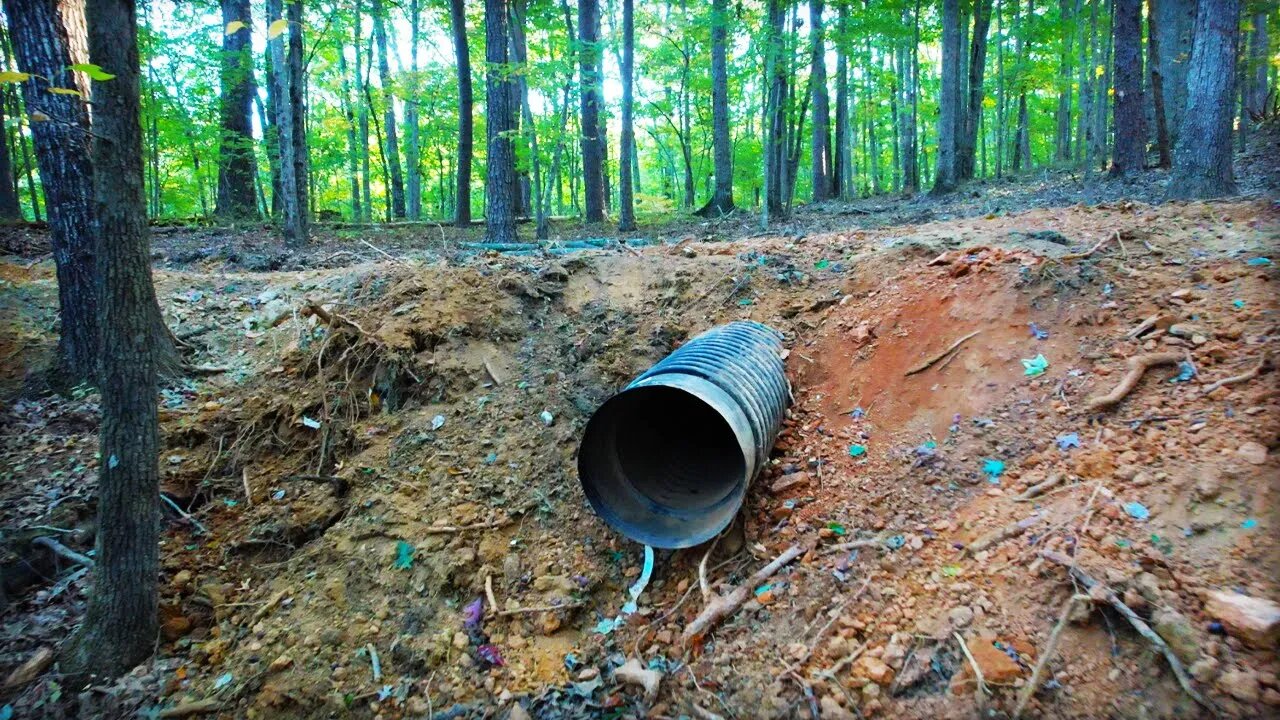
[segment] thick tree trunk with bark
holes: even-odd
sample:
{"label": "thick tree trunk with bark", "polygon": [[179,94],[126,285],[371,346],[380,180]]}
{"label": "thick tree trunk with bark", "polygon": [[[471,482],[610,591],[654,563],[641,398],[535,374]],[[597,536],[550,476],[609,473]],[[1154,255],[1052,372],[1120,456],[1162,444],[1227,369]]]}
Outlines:
{"label": "thick tree trunk with bark", "polygon": [[958,181],[957,170],[956,118],[959,109],[959,63],[960,57],[959,0],[943,0],[942,77],[942,85],[938,126],[938,146],[936,171],[932,194],[942,194],[955,190]]}
{"label": "thick tree trunk with bark", "polygon": [[1175,149],[1173,170],[1168,188],[1169,198],[1210,198],[1234,194],[1236,190],[1233,172],[1231,139],[1233,115],[1232,100],[1235,93],[1239,0],[1200,0],[1195,25],[1195,35],[1188,77],[1187,106]]}
{"label": "thick tree trunk with bark", "polygon": [[1246,112],[1259,112],[1264,109],[1268,98],[1268,77],[1270,50],[1267,23],[1269,14],[1260,10],[1252,15],[1248,59],[1248,92],[1246,103]]}
{"label": "thick tree trunk with bark", "polygon": [[910,79],[908,94],[910,101],[909,108],[904,104],[903,112],[906,113],[903,131],[903,192],[907,195],[914,195],[920,189],[920,179],[917,138],[919,91],[920,87],[919,76],[920,14],[920,1],[916,0],[913,14],[913,41],[906,49],[908,56],[906,64]]}
{"label": "thick tree trunk with bark", "polygon": [[309,178],[310,168],[306,124],[305,83],[302,31],[304,27],[303,0],[290,0],[286,6],[289,20],[288,49],[286,70],[289,80],[289,101],[292,106],[294,162],[297,181],[298,206],[300,210],[301,235],[304,239],[309,237]]}
{"label": "thick tree trunk with bark", "polygon": [[1176,146],[1184,117],[1187,99],[1187,82],[1197,10],[1197,0],[1156,0],[1149,3],[1149,12],[1156,31],[1159,56],[1159,73],[1161,77],[1161,91],[1170,146]]}
{"label": "thick tree trunk with bark", "polygon": [[713,154],[715,179],[714,192],[709,202],[697,214],[707,217],[716,217],[729,213],[734,209],[733,192],[732,148],[730,130],[727,58],[727,28],[729,17],[727,0],[712,0],[712,60],[711,65],[712,89]]}
{"label": "thick tree trunk with bark", "polygon": [[968,180],[974,177],[976,163],[976,153],[979,121],[983,110],[984,89],[983,85],[987,42],[991,16],[991,0],[975,0],[973,30],[969,52],[966,107],[964,115],[963,131],[958,141],[957,172],[959,180]]}
{"label": "thick tree trunk with bark", "polygon": [[600,25],[598,0],[580,0],[578,8],[580,43],[579,51],[581,107],[580,116],[581,140],[585,205],[585,221],[590,222],[602,222],[604,218],[603,157],[600,133],[600,108],[602,100],[600,93],[599,62],[600,55],[599,42]]}
{"label": "thick tree trunk with bark", "polygon": [[79,630],[62,649],[61,666],[73,690],[122,675],[149,656],[155,646],[158,632],[159,504],[157,377],[149,308],[157,304],[151,274],[143,184],[136,13],[133,0],[89,0],[90,60],[117,76],[110,81],[93,83],[95,137],[93,159],[96,169],[95,206],[99,232],[96,284],[102,343],[100,378],[102,414],[99,450],[98,529],[92,587],[85,618]]}
{"label": "thick tree trunk with bark", "polygon": [[[256,168],[252,130],[253,99],[256,94],[253,70],[252,42],[252,18],[249,0],[221,0],[222,21],[224,30],[221,62],[220,137],[216,207],[215,212],[219,217],[230,220],[253,219],[258,216],[255,189]],[[244,23],[232,33],[225,30],[232,22]]]}
{"label": "thick tree trunk with bark", "polygon": [[1167,107],[1165,99],[1165,80],[1162,73],[1164,66],[1160,44],[1161,34],[1158,24],[1159,13],[1157,9],[1160,3],[1168,0],[1148,0],[1148,68],[1153,109],[1152,116],[1155,126],[1155,134],[1158,157],[1158,167],[1169,168],[1172,164],[1172,149]]}
{"label": "thick tree trunk with bark", "polygon": [[530,163],[532,171],[532,182],[521,182],[517,184],[517,193],[529,192],[528,197],[521,197],[521,203],[531,210],[535,219],[535,237],[546,240],[549,236],[549,227],[543,196],[541,160],[538,145],[537,129],[530,102],[526,75],[528,66],[527,43],[524,30],[527,8],[525,2],[517,1],[512,7],[510,22],[512,61],[515,67],[518,89],[516,95],[523,121],[521,131],[529,146]]}
{"label": "thick tree trunk with bark", "polygon": [[1113,149],[1111,175],[1118,176],[1140,173],[1144,167],[1146,138],[1142,87],[1141,18],[1141,0],[1115,0],[1113,21],[1114,43],[1114,111],[1115,135]]}
{"label": "thick tree trunk with bark", "polygon": [[634,0],[622,0],[622,26],[623,46],[621,68],[623,89],[622,94],[620,145],[619,192],[619,231],[628,232],[636,229],[634,209],[634,193],[632,171],[635,149],[634,121],[633,116],[634,48]]}
{"label": "thick tree trunk with bark", "polygon": [[825,0],[810,0],[811,44],[811,61],[810,90],[812,97],[813,113],[811,147],[811,163],[812,197],[814,202],[821,202],[831,198],[830,116],[825,59],[825,31],[823,21]]}
{"label": "thick tree trunk with bark", "polygon": [[384,154],[390,180],[390,187],[392,218],[403,219],[406,215],[405,194],[403,173],[401,165],[394,92],[388,58],[385,10],[382,0],[373,0],[374,35],[377,48],[379,77],[381,82],[384,101],[384,113],[383,126],[385,142]]}
{"label": "thick tree trunk with bark", "polygon": [[515,129],[515,109],[512,104],[514,97],[510,72],[508,16],[509,8],[508,0],[485,0],[486,61],[489,69],[486,73],[486,114],[487,136],[486,191],[486,224],[485,239],[489,242],[515,242],[517,238],[515,218],[516,210],[515,158],[512,135]]}
{"label": "thick tree trunk with bark", "polygon": [[456,193],[454,225],[458,227],[469,227],[471,222],[471,194],[470,190],[474,142],[474,101],[468,43],[467,39],[464,0],[450,0],[451,26],[455,53],[459,101],[457,160],[455,170]]}
{"label": "thick tree trunk with bark", "polygon": [[[274,94],[276,141],[279,149],[280,201],[283,234],[287,245],[296,246],[307,242],[305,218],[306,207],[299,202],[305,195],[305,176],[299,176],[297,157],[299,151],[294,130],[297,110],[293,100],[292,85],[292,73],[288,71],[288,32],[267,41],[271,57],[275,83]],[[268,17],[274,22],[283,17],[284,10],[282,0],[267,0]]]}
{"label": "thick tree trunk with bark", "polygon": [[[1060,163],[1068,163],[1071,158],[1071,127],[1073,67],[1074,17],[1071,11],[1071,0],[1059,0],[1058,13],[1060,27],[1064,28],[1064,35],[1062,39],[1059,59],[1058,100],[1056,111],[1055,160]],[[1073,0],[1078,4],[1081,0]]]}

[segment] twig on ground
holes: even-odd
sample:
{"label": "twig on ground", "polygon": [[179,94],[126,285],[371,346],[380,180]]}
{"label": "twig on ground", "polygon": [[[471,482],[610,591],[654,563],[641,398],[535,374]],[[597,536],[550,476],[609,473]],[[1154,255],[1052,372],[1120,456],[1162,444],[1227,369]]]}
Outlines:
{"label": "twig on ground", "polygon": [[479,530],[499,528],[512,523],[512,519],[508,517],[498,520],[484,522],[458,526],[429,526],[422,531],[428,534],[446,534],[463,532],[475,530]]}
{"label": "twig on ground", "polygon": [[96,564],[93,559],[87,556],[72,550],[51,537],[38,537],[31,540],[31,544],[38,546],[45,547],[56,555],[71,562],[87,567],[92,567]]}
{"label": "twig on ground", "polygon": [[408,263],[402,259],[394,256],[364,239],[360,239],[361,243],[393,262],[403,266],[408,267]]}
{"label": "twig on ground", "polygon": [[1271,367],[1270,355],[1264,352],[1257,363],[1246,372],[1233,376],[1221,379],[1205,386],[1202,391],[1206,395],[1222,387],[1247,381],[1256,377]]}
{"label": "twig on ground", "polygon": [[1065,477],[1065,473],[1053,473],[1045,480],[1037,484],[1030,487],[1020,495],[1013,499],[1018,502],[1024,502],[1040,495],[1060,484]]}
{"label": "twig on ground", "polygon": [[1044,668],[1053,657],[1061,632],[1065,626],[1075,603],[1083,597],[1073,594],[1066,602],[1058,620],[1051,633],[1046,645],[1043,649],[1028,681],[1019,695],[1013,714],[1013,720],[1018,720],[1026,706],[1039,687],[1039,680]]}
{"label": "twig on ground", "polygon": [[578,600],[556,605],[524,607],[519,607],[508,609],[500,609],[492,588],[492,575],[486,575],[485,584],[486,597],[492,609],[492,614],[497,617],[507,617],[516,615],[543,612],[549,612],[580,607],[585,604],[585,601]]}
{"label": "twig on ground", "polygon": [[824,638],[829,629],[841,615],[846,607],[851,603],[857,600],[865,591],[872,577],[868,576],[854,594],[843,602],[838,609],[819,630],[808,644],[808,648],[804,655],[792,663],[784,670],[782,674],[794,673],[809,660]]}
{"label": "twig on ground", "polygon": [[959,645],[965,657],[968,661],[975,675],[976,680],[975,699],[979,715],[984,714],[985,706],[985,697],[988,692],[983,674],[976,660],[973,656],[968,648],[966,643],[963,638],[958,632],[954,632],[953,636]]}
{"label": "twig on ground", "polygon": [[774,560],[759,570],[739,586],[726,595],[713,597],[702,611],[682,632],[682,641],[687,645],[691,639],[707,631],[719,622],[738,610],[751,594],[753,589],[783,567],[803,554],[807,548],[803,545],[797,544],[790,547]]}
{"label": "twig on ground", "polygon": [[166,709],[159,712],[155,717],[162,718],[182,718],[194,715],[215,713],[222,709],[223,705],[221,701],[211,698],[180,704]]}
{"label": "twig on ground", "polygon": [[1174,319],[1170,316],[1158,313],[1148,317],[1132,329],[1125,334],[1126,339],[1134,339],[1163,323],[1167,325],[1171,325]]}
{"label": "twig on ground", "polygon": [[159,497],[184,519],[190,523],[203,534],[210,534],[206,527],[166,495],[162,493]]}
{"label": "twig on ground", "polygon": [[1074,558],[1049,550],[1041,550],[1039,556],[1067,568],[1071,576],[1093,595],[1095,588],[1102,594],[1103,599],[1119,612],[1139,634],[1154,646],[1165,658],[1183,691],[1199,704],[1212,712],[1217,713],[1218,708],[1194,688],[1186,671],[1167,643],[1144,621],[1109,587],[1076,566]]}
{"label": "twig on ground", "polygon": [[382,676],[380,659],[377,650],[372,643],[367,643],[365,647],[369,655],[373,680],[376,683],[380,681]]}
{"label": "twig on ground", "polygon": [[1117,404],[1127,396],[1134,388],[1148,369],[1155,366],[1175,364],[1182,360],[1184,355],[1178,352],[1162,352],[1135,356],[1128,359],[1129,370],[1116,387],[1106,394],[1092,398],[1086,403],[1086,410],[1093,411],[1111,407]]}
{"label": "twig on ground", "polygon": [[709,559],[713,553],[723,533],[718,534],[711,542],[699,563],[698,571],[699,585],[704,600],[710,599],[712,595],[712,590],[707,575],[707,564]]}
{"label": "twig on ground", "polygon": [[1079,253],[1070,253],[1062,256],[1057,260],[1062,261],[1081,259],[1089,257],[1099,250],[1109,241],[1113,239],[1120,240],[1120,232],[1117,230],[1111,234],[1106,236],[1087,251]]}
{"label": "twig on ground", "polygon": [[856,540],[823,547],[818,551],[823,555],[851,550],[864,548],[879,547],[884,543],[885,538],[880,537]]}
{"label": "twig on ground", "polygon": [[253,500],[251,488],[249,480],[249,475],[248,466],[242,468],[242,482],[247,504],[251,507],[253,504]]}
{"label": "twig on ground", "polygon": [[903,376],[910,376],[924,371],[956,350],[965,342],[983,331],[980,329],[972,332],[960,338],[954,342],[944,351],[928,359],[919,365],[905,372]]}

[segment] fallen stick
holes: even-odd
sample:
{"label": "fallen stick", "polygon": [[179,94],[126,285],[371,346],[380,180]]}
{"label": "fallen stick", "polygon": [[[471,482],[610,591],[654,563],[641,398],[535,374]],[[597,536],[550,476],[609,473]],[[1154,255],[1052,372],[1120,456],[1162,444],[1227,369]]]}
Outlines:
{"label": "fallen stick", "polygon": [[1088,258],[1112,239],[1120,240],[1120,232],[1117,230],[1110,235],[1106,236],[1087,251],[1079,253],[1070,253],[1062,256],[1057,260],[1061,261]]}
{"label": "fallen stick", "polygon": [[1258,362],[1246,372],[1233,376],[1221,379],[1210,384],[1204,387],[1202,391],[1206,395],[1222,387],[1247,381],[1256,377],[1270,367],[1270,356],[1264,352]]}
{"label": "fallen stick", "polygon": [[739,586],[726,595],[713,597],[702,611],[682,632],[682,641],[685,645],[693,638],[704,633],[718,623],[738,610],[746,601],[754,588],[773,575],[784,566],[800,556],[806,551],[805,546],[797,544],[790,547],[770,563],[759,570]]}
{"label": "fallen stick", "polygon": [[820,548],[820,554],[828,554],[850,550],[874,547],[880,547],[884,542],[885,538],[881,537],[856,540]]}
{"label": "fallen stick", "polygon": [[94,559],[72,550],[56,540],[50,537],[36,537],[31,542],[32,545],[44,547],[48,549],[56,555],[71,562],[90,568],[95,565]]}
{"label": "fallen stick", "polygon": [[981,329],[972,332],[960,338],[950,345],[947,349],[925,361],[921,364],[907,371],[903,376],[910,376],[922,372],[947,356],[958,348],[965,342],[980,333]]}
{"label": "fallen stick", "polygon": [[1072,595],[1064,606],[1058,621],[1053,629],[1036,665],[1033,670],[1029,680],[1020,693],[1013,714],[1013,720],[1018,720],[1029,701],[1039,687],[1039,680],[1044,668],[1053,656],[1061,633],[1067,622],[1075,603],[1083,596]]}
{"label": "fallen stick", "polygon": [[500,610],[492,586],[492,575],[486,575],[485,584],[486,595],[494,616],[499,617],[506,617],[523,614],[542,612],[549,612],[580,607],[584,605],[586,601],[578,600],[556,605],[522,607]]}
{"label": "fallen stick", "polygon": [[978,539],[966,546],[965,552],[971,555],[1021,535],[1030,527],[1040,521],[1044,515],[1038,513],[1005,526]]}
{"label": "fallen stick", "polygon": [[166,495],[162,493],[159,497],[183,518],[189,522],[203,534],[209,534],[208,528],[194,518],[191,514],[182,509],[179,505]]}
{"label": "fallen stick", "polygon": [[1053,473],[1046,480],[1030,487],[1020,495],[1013,499],[1017,502],[1023,502],[1036,497],[1057,486],[1066,476],[1062,473]]}
{"label": "fallen stick", "polygon": [[1102,594],[1102,598],[1120,613],[1140,635],[1153,645],[1165,658],[1184,692],[1203,707],[1217,715],[1219,709],[1193,687],[1185,669],[1164,640],[1157,633],[1117,596],[1112,589],[1094,578],[1077,566],[1074,559],[1055,551],[1041,550],[1038,556],[1067,568],[1071,576],[1093,595],[1095,588]]}
{"label": "fallen stick", "polygon": [[953,636],[959,645],[965,657],[968,661],[975,675],[976,680],[975,701],[979,716],[985,715],[985,698],[988,691],[983,674],[980,667],[968,648],[962,636],[957,632],[953,632]]}
{"label": "fallen stick", "polygon": [[373,682],[378,683],[381,679],[382,675],[380,658],[376,648],[372,643],[367,643],[365,647],[368,653],[370,659]]}
{"label": "fallen stick", "polygon": [[33,681],[52,665],[55,658],[54,650],[49,647],[40,647],[28,659],[10,673],[5,679],[0,691],[6,693],[26,685]]}
{"label": "fallen stick", "polygon": [[1184,358],[1184,354],[1177,352],[1165,352],[1161,353],[1153,353],[1130,357],[1128,360],[1129,370],[1116,387],[1106,394],[1092,398],[1086,403],[1086,410],[1092,411],[1108,408],[1119,403],[1131,392],[1141,379],[1147,369],[1156,366],[1172,364],[1176,364]]}
{"label": "fallen stick", "polygon": [[1173,317],[1158,313],[1148,317],[1132,329],[1125,334],[1126,339],[1134,339],[1156,327],[1163,321],[1167,326],[1173,324]]}
{"label": "fallen stick", "polygon": [[161,711],[157,714],[157,718],[181,718],[201,714],[217,713],[222,707],[222,703],[214,699],[205,699],[186,703],[183,703]]}
{"label": "fallen stick", "polygon": [[492,529],[502,527],[512,522],[512,518],[505,518],[505,519],[459,526],[432,526],[425,528],[424,532],[428,534],[442,534],[455,533],[475,530]]}
{"label": "fallen stick", "polygon": [[243,488],[245,492],[246,501],[249,506],[253,506],[253,500],[249,478],[249,472],[247,466],[242,468],[242,478]]}

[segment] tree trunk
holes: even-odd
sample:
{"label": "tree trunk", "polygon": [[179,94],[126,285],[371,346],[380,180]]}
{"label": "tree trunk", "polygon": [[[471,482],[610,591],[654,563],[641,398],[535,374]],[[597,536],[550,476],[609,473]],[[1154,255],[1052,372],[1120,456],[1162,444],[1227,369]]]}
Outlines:
{"label": "tree trunk", "polygon": [[418,88],[418,72],[420,33],[419,0],[410,0],[409,6],[410,22],[410,78],[409,101],[405,103],[406,147],[405,153],[406,175],[406,215],[409,220],[421,220],[422,181],[420,152],[420,133],[418,111],[421,93]]}
{"label": "tree trunk", "polygon": [[474,102],[465,13],[464,0],[450,0],[451,26],[455,51],[457,79],[459,97],[458,136],[456,172],[456,195],[454,225],[458,227],[469,227],[471,222],[471,181],[474,141],[473,119],[474,111]]}
{"label": "tree trunk", "polygon": [[1200,0],[1195,24],[1194,41],[1188,77],[1187,106],[1175,149],[1173,170],[1168,189],[1169,197],[1179,199],[1219,197],[1236,193],[1232,164],[1231,134],[1233,117],[1232,106],[1235,86],[1239,0]]}
{"label": "tree trunk", "polygon": [[523,134],[529,144],[529,152],[531,159],[532,183],[521,183],[516,190],[521,192],[530,191],[530,197],[526,199],[535,217],[535,235],[537,239],[547,239],[549,235],[548,220],[543,201],[544,191],[542,186],[541,161],[538,146],[537,129],[529,100],[529,94],[527,84],[527,44],[524,32],[526,20],[525,2],[515,2],[512,7],[510,26],[512,50],[515,54],[511,59],[516,67],[517,82],[520,87],[516,95],[520,103],[523,116]]}
{"label": "tree trunk", "polygon": [[619,231],[627,232],[636,230],[634,210],[634,193],[632,171],[632,165],[635,149],[633,110],[634,54],[634,0],[622,0],[622,36],[623,46],[621,67],[622,81],[622,93],[619,182]]}
{"label": "tree trunk", "polygon": [[374,36],[377,48],[379,76],[382,88],[384,103],[383,131],[385,140],[384,154],[390,181],[389,189],[391,196],[392,218],[403,219],[406,215],[405,191],[400,156],[395,103],[395,96],[392,85],[393,81],[389,66],[385,25],[385,8],[381,0],[373,0],[372,7],[374,26]]}
{"label": "tree trunk", "polygon": [[709,202],[697,213],[706,217],[719,217],[734,210],[733,192],[732,145],[730,130],[727,58],[727,30],[729,15],[727,0],[713,0],[711,29],[712,47],[711,73],[712,77],[713,152],[715,181],[714,192]]}
{"label": "tree trunk", "polygon": [[[303,215],[306,207],[299,202],[305,187],[304,178],[298,175],[296,135],[293,131],[295,120],[295,109],[291,89],[292,73],[287,70],[287,33],[268,40],[275,80],[274,94],[276,139],[279,148],[280,202],[285,242],[291,246],[303,245],[307,239]],[[268,18],[273,22],[283,17],[283,0],[267,0]]]}
{"label": "tree trunk", "polygon": [[833,183],[834,196],[840,199],[851,199],[853,195],[853,183],[850,117],[849,80],[849,10],[847,2],[840,2],[838,6],[837,76],[835,120],[835,149],[833,159]]}
{"label": "tree trunk", "polygon": [[763,138],[762,173],[763,177],[763,201],[761,205],[761,227],[767,229],[772,215],[781,211],[779,148],[781,144],[781,114],[782,86],[786,79],[780,73],[781,38],[783,17],[781,0],[767,0],[766,23],[764,28],[765,70],[762,80],[763,92],[763,115],[761,127]]}
{"label": "tree trunk", "polygon": [[289,78],[289,90],[288,97],[292,110],[293,158],[295,168],[301,236],[305,241],[309,236],[309,188],[308,181],[310,168],[306,126],[305,82],[302,33],[304,25],[303,10],[303,0],[290,0],[286,5],[289,20],[288,51],[286,70]]}
{"label": "tree trunk", "polygon": [[1071,0],[1059,0],[1058,9],[1059,27],[1063,29],[1059,59],[1058,100],[1056,112],[1055,159],[1058,163],[1068,163],[1071,158],[1071,121],[1073,70],[1072,68],[1074,33],[1074,18],[1071,14]]}
{"label": "tree trunk", "polygon": [[1246,103],[1246,115],[1240,119],[1242,123],[1248,121],[1248,112],[1261,112],[1266,106],[1268,94],[1268,59],[1270,55],[1269,40],[1267,28],[1268,14],[1259,10],[1251,17],[1252,32],[1250,36],[1248,68],[1248,85],[1249,91]]}
{"label": "tree trunk", "polygon": [[1113,18],[1114,46],[1114,110],[1115,136],[1113,148],[1111,175],[1122,176],[1141,172],[1144,166],[1146,137],[1142,86],[1141,27],[1142,0],[1115,0]]}
{"label": "tree trunk", "polygon": [[136,10],[133,0],[89,0],[90,61],[111,71],[116,78],[93,84],[95,138],[93,156],[97,179],[94,198],[99,231],[96,294],[100,313],[101,363],[99,371],[102,414],[99,445],[98,528],[91,594],[83,624],[61,651],[61,668],[72,691],[118,677],[150,656],[158,638],[159,506],[157,375],[150,308],[156,305],[151,269],[143,184]]}
{"label": "tree trunk", "polygon": [[811,71],[810,80],[810,91],[812,95],[813,114],[811,146],[811,163],[812,197],[814,202],[823,202],[831,198],[830,117],[825,58],[825,35],[823,22],[824,0],[810,0]]}
{"label": "tree trunk", "polygon": [[1183,121],[1187,100],[1187,83],[1197,9],[1197,0],[1157,0],[1149,5],[1149,12],[1156,29],[1159,54],[1159,72],[1161,77],[1162,95],[1170,146],[1176,146]]}
{"label": "tree trunk", "polygon": [[20,221],[23,217],[19,199],[17,192],[16,177],[11,160],[9,143],[10,135],[5,120],[4,95],[0,93],[0,221]]}
{"label": "tree trunk", "polygon": [[957,181],[956,115],[959,110],[959,60],[961,50],[959,46],[959,0],[943,0],[942,76],[941,81],[942,85],[938,126],[938,147],[935,179],[931,193],[936,195],[950,192],[956,189]]}
{"label": "tree trunk", "polygon": [[[338,57],[342,96],[341,103],[346,125],[348,151],[347,156],[347,170],[351,195],[351,222],[361,222],[363,218],[361,203],[359,168],[360,151],[357,141],[357,128],[351,88],[352,84],[347,64],[345,52],[339,52]],[[360,47],[357,26],[356,48]]]}
{"label": "tree trunk", "polygon": [[991,0],[975,0],[973,30],[969,52],[966,109],[964,115],[963,132],[958,141],[957,171],[959,180],[968,180],[974,178],[979,120],[983,111],[984,89],[983,85],[987,42],[991,17]]}
{"label": "tree trunk", "polygon": [[[221,0],[223,32],[223,46],[221,60],[220,136],[216,212],[219,217],[231,220],[256,218],[258,214],[254,186],[256,171],[252,130],[253,99],[256,93],[253,71],[252,44],[252,18],[249,0]],[[233,32],[225,32],[228,23],[241,22],[245,26]]]}
{"label": "tree trunk", "polygon": [[918,113],[920,85],[919,80],[920,12],[920,0],[916,0],[913,15],[913,41],[907,49],[910,57],[907,64],[910,75],[910,87],[909,91],[910,103],[909,112],[904,108],[907,113],[906,122],[903,133],[903,192],[907,195],[914,195],[920,188],[918,141]]}
{"label": "tree trunk", "polygon": [[1157,9],[1160,3],[1169,0],[1148,0],[1148,69],[1150,80],[1158,157],[1158,167],[1169,168],[1172,164],[1172,153],[1165,97],[1166,91],[1164,85],[1162,51],[1160,47],[1161,31],[1158,25],[1159,13]]}
{"label": "tree trunk", "polygon": [[585,197],[585,220],[589,223],[602,222],[604,218],[604,205],[602,139],[599,135],[601,99],[600,95],[599,60],[600,56],[599,41],[600,22],[598,0],[580,0],[578,7],[580,42],[579,50],[581,111],[580,116],[581,148]]}
{"label": "tree trunk", "polygon": [[1018,171],[1031,168],[1031,157],[1029,133],[1028,84],[1028,70],[1030,50],[1030,44],[1027,39],[1029,32],[1026,27],[1034,16],[1033,0],[1028,0],[1026,14],[1021,16],[1021,22],[1015,21],[1017,36],[1018,76],[1018,112],[1013,163],[1013,171]]}
{"label": "tree trunk", "polygon": [[516,227],[515,160],[512,136],[515,130],[515,108],[511,106],[514,96],[510,74],[509,55],[508,0],[485,0],[485,16],[486,60],[489,69],[486,73],[486,115],[487,137],[485,239],[489,242],[515,242],[517,238]]}

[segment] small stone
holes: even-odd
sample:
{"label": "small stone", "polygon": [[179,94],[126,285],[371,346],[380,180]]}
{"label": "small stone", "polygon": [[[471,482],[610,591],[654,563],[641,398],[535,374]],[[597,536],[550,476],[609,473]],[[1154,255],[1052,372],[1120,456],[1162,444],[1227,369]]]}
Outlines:
{"label": "small stone", "polygon": [[1216,474],[1205,474],[1198,479],[1194,487],[1195,499],[1201,502],[1207,502],[1217,498],[1221,491],[1220,483]]}
{"label": "small stone", "polygon": [[517,703],[514,703],[507,717],[507,720],[531,720],[531,717],[523,707]]}
{"label": "small stone", "polygon": [[175,574],[172,579],[172,586],[179,589],[185,588],[191,584],[192,574],[189,570],[184,569]]}
{"label": "small stone", "polygon": [[1173,610],[1164,609],[1156,612],[1152,617],[1151,626],[1159,636],[1164,639],[1177,657],[1186,663],[1194,662],[1200,653],[1198,640],[1195,631],[1190,622],[1184,615]]}
{"label": "small stone", "polygon": [[962,628],[966,627],[972,622],[974,615],[972,609],[966,606],[959,606],[950,610],[948,615],[951,625],[956,628]]}
{"label": "small stone", "polygon": [[1265,463],[1267,459],[1268,452],[1266,447],[1256,442],[1246,442],[1239,447],[1236,452],[1237,456],[1246,462],[1253,465],[1261,465]]}
{"label": "small stone", "polygon": [[187,617],[179,615],[165,620],[162,625],[162,633],[166,640],[172,642],[188,634],[191,630],[192,624]]}
{"label": "small stone", "polygon": [[1273,688],[1266,688],[1263,692],[1261,698],[1263,703],[1270,706],[1280,706],[1280,692]]}
{"label": "small stone", "polygon": [[782,494],[794,488],[807,486],[810,482],[810,475],[806,472],[797,472],[788,475],[784,475],[773,483],[771,487],[773,494]]}
{"label": "small stone", "polygon": [[599,669],[595,667],[588,667],[580,671],[577,677],[577,682],[586,682],[595,679],[599,674]]}
{"label": "small stone", "polygon": [[1239,638],[1247,644],[1264,649],[1273,647],[1280,638],[1280,606],[1270,600],[1253,597],[1234,592],[1212,590],[1206,594],[1205,615],[1221,622],[1228,633]]}
{"label": "small stone", "polygon": [[854,714],[842,707],[834,697],[828,695],[822,697],[819,701],[820,715],[823,720],[854,720]]}
{"label": "small stone", "polygon": [[[1002,650],[995,647],[992,638],[986,638],[974,637],[967,642],[970,653],[981,671],[985,681],[992,683],[1011,683],[1022,674],[1022,668],[1007,654]],[[973,671],[966,665],[967,672]]]}
{"label": "small stone", "polygon": [[1217,681],[1217,687],[1225,693],[1242,702],[1257,702],[1261,695],[1257,674],[1248,670],[1231,670],[1222,674]]}
{"label": "small stone", "polygon": [[1194,663],[1188,669],[1190,673],[1198,682],[1205,683],[1211,682],[1217,677],[1220,664],[1216,658],[1207,655],[1202,657]]}
{"label": "small stone", "polygon": [[470,643],[467,633],[459,631],[453,635],[452,642],[453,646],[457,649],[464,649],[468,647]]}
{"label": "small stone", "polygon": [[539,628],[543,635],[550,636],[560,629],[562,623],[557,612],[545,612],[540,614]]}
{"label": "small stone", "polygon": [[879,685],[885,685],[892,680],[894,673],[890,667],[878,658],[868,656],[864,656],[859,660],[860,674]]}
{"label": "small stone", "polygon": [[286,654],[281,655],[271,662],[268,668],[270,672],[278,672],[288,668],[293,664],[292,658]]}

